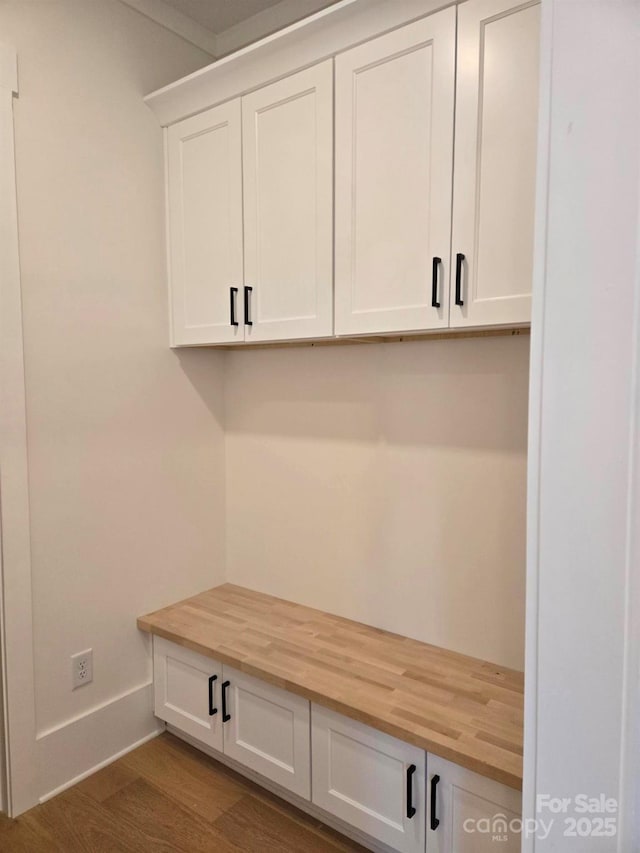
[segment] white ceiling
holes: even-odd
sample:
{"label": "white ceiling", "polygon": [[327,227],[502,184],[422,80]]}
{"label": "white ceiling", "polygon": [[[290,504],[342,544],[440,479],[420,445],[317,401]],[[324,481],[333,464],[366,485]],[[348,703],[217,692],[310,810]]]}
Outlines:
{"label": "white ceiling", "polygon": [[[278,4],[281,0],[164,0],[171,6],[213,32],[220,33],[264,10]],[[325,4],[330,5],[331,0]]]}

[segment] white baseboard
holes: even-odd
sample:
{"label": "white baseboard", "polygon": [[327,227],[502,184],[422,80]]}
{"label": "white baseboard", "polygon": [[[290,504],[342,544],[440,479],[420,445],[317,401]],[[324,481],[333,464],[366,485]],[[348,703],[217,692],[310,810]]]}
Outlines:
{"label": "white baseboard", "polygon": [[42,803],[82,780],[163,731],[165,726],[153,716],[153,686],[148,682],[60,726],[42,733],[37,739],[39,801]]}

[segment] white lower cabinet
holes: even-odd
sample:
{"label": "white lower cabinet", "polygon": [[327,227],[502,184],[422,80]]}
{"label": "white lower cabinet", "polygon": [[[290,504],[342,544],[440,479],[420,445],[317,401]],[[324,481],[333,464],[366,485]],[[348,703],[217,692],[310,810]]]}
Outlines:
{"label": "white lower cabinet", "polygon": [[308,700],[224,666],[225,703],[228,719],[224,726],[224,751],[226,755],[305,799],[311,799],[310,745],[310,710]]}
{"label": "white lower cabinet", "polygon": [[515,790],[433,755],[429,753],[427,763],[427,853],[520,853],[521,835],[519,831],[521,812],[521,793]]}
{"label": "white lower cabinet", "polygon": [[222,674],[222,665],[209,658],[158,637],[154,637],[153,645],[154,657],[154,703],[156,716],[213,749],[223,751],[223,727],[220,709]]}
{"label": "white lower cabinet", "polygon": [[154,687],[156,716],[183,732],[301,797],[310,799],[311,774],[310,767],[310,713],[308,701],[263,681],[253,678],[204,656],[158,637],[154,637]]}
{"label": "white lower cabinet", "polygon": [[425,848],[425,755],[424,751],[329,710],[312,705],[313,803],[333,815],[401,853],[422,853]]}
{"label": "white lower cabinet", "polygon": [[400,853],[512,853],[520,850],[521,793],[342,715],[311,703],[303,698],[156,636],[154,640],[155,715],[208,748],[213,749],[325,812],[382,845]]}

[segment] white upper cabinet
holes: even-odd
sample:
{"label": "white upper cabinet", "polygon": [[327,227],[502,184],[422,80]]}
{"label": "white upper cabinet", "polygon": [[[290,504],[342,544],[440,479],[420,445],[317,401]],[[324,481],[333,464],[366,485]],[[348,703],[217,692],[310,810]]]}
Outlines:
{"label": "white upper cabinet", "polygon": [[333,60],[328,61],[169,127],[167,139],[168,169],[168,203],[172,329],[172,345],[219,344],[325,337],[333,334]]}
{"label": "white upper cabinet", "polygon": [[243,133],[245,276],[247,310],[245,336],[247,342],[330,336],[333,330],[333,63],[329,60],[257,91],[242,99]]}
{"label": "white upper cabinet", "polygon": [[[540,0],[466,0],[408,23],[400,4],[384,4],[384,21],[375,18],[384,34],[378,36],[364,4],[357,3],[366,38],[339,29],[328,11],[314,26],[327,28],[327,42],[312,49],[304,38],[304,27],[257,47],[224,59],[178,85],[186,92],[180,115],[188,114],[189,90],[198,104],[210,85],[212,98],[237,94],[234,99],[171,125],[167,132],[169,246],[173,345],[230,344],[430,331],[452,327],[516,326],[530,323],[536,175]],[[177,108],[178,94],[175,86],[153,96]],[[288,62],[293,73],[283,77]]]}
{"label": "white upper cabinet", "polygon": [[469,0],[458,7],[458,35],[452,259],[452,291],[450,321],[451,327],[518,324],[530,322],[533,248],[537,130],[540,8],[537,2],[515,2],[511,0]]}
{"label": "white upper cabinet", "polygon": [[244,326],[231,324],[230,310],[231,288],[242,290],[243,278],[241,123],[241,100],[237,99],[170,127],[167,134],[168,200],[172,345],[227,343],[244,339]]}
{"label": "white upper cabinet", "polygon": [[456,10],[449,8],[340,54],[336,59],[336,167],[335,190],[336,266],[336,333],[340,335],[433,329],[449,325],[449,262],[450,258]]}

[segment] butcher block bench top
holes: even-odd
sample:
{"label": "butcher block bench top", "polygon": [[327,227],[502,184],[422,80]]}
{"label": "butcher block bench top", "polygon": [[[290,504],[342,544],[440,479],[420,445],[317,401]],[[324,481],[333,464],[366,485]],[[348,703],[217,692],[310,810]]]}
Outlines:
{"label": "butcher block bench top", "polygon": [[513,788],[522,788],[523,696],[524,686],[522,673],[231,584],[224,584],[138,619],[139,629],[159,636],[290,691]]}

